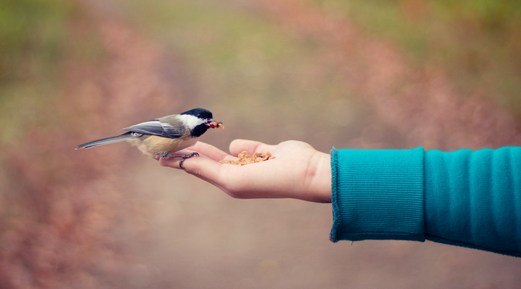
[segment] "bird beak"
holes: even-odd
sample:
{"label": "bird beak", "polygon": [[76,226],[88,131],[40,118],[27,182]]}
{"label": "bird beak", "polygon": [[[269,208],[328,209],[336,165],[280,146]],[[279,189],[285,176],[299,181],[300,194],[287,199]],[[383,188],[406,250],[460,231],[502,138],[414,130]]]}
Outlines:
{"label": "bird beak", "polygon": [[222,122],[218,122],[213,119],[209,119],[206,121],[206,125],[210,128],[219,128],[224,127],[224,126]]}

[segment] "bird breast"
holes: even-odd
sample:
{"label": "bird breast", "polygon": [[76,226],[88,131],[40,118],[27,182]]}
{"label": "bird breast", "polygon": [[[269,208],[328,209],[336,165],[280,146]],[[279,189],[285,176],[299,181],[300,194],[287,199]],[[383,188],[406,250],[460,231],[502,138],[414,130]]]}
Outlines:
{"label": "bird breast", "polygon": [[196,143],[196,140],[179,138],[179,139],[164,138],[157,136],[148,136],[137,139],[130,140],[130,143],[134,145],[141,151],[145,154],[154,157],[163,153],[168,152],[173,152],[181,150]]}

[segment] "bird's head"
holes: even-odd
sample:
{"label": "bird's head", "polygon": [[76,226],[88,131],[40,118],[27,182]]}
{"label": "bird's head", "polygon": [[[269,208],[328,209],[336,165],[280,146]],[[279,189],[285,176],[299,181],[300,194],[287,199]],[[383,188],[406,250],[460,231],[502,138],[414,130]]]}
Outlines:
{"label": "bird's head", "polygon": [[186,126],[190,129],[192,137],[198,137],[205,133],[209,128],[216,128],[223,127],[222,122],[216,122],[213,118],[213,114],[209,110],[202,108],[194,108],[181,113],[180,115],[184,122]]}

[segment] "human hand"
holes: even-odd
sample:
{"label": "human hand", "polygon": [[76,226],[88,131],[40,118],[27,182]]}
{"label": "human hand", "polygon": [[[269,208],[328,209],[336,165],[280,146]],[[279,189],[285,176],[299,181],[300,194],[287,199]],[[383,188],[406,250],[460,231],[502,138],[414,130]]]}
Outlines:
{"label": "human hand", "polygon": [[[238,139],[233,141],[230,145],[230,154],[203,142],[198,142],[193,146],[186,149],[197,152],[200,156],[187,159],[182,163],[185,171],[218,187],[234,198],[292,198],[317,202],[331,202],[331,178],[330,155],[316,150],[308,144],[300,141],[288,141],[282,142],[277,145],[268,145],[255,141]],[[251,154],[256,153],[270,153],[274,157],[266,161],[241,166],[232,164],[221,163],[221,161],[235,159],[241,151],[246,151]],[[163,166],[179,169],[179,159],[162,159],[158,161]]]}

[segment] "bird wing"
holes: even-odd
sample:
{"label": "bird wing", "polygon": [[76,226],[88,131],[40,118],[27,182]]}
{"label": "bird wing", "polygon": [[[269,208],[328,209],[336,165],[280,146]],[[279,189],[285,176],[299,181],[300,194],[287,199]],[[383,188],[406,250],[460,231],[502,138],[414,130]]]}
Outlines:
{"label": "bird wing", "polygon": [[164,122],[157,119],[141,123],[122,129],[129,132],[134,132],[143,134],[148,135],[153,135],[168,138],[179,138],[185,134],[185,128],[181,121],[177,122],[173,124],[165,122]]}

